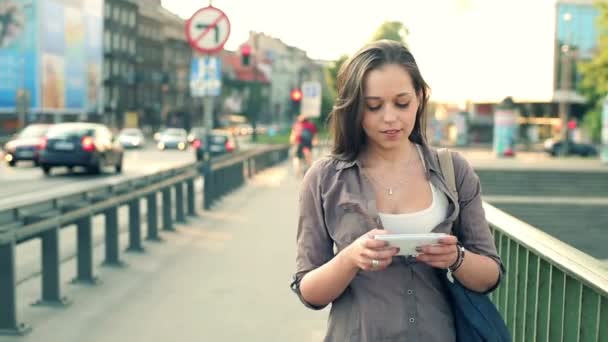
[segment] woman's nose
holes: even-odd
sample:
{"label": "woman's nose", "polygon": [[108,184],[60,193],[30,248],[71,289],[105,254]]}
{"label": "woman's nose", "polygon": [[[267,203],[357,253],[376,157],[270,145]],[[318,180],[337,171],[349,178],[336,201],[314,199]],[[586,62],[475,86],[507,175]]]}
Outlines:
{"label": "woman's nose", "polygon": [[383,120],[386,122],[390,122],[395,121],[397,116],[396,117],[395,109],[390,106],[385,106],[385,109],[383,115]]}

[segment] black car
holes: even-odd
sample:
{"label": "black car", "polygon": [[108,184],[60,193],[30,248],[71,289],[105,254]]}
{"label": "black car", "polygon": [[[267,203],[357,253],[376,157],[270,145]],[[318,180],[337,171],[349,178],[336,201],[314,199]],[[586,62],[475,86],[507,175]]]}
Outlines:
{"label": "black car", "polygon": [[[567,143],[568,149],[566,155],[575,155],[585,157],[597,156],[598,152],[596,148],[592,145],[583,143],[576,143],[571,141]],[[562,154],[562,150],[565,148],[565,144],[561,141],[555,141],[557,142],[547,143],[546,152],[553,156],[558,156]]]}
{"label": "black car", "polygon": [[[235,135],[231,131],[217,129],[212,131],[210,138],[210,144],[208,150],[211,157],[222,155],[235,152],[239,150],[238,142]],[[205,147],[204,135],[196,136],[192,144],[195,150],[196,158],[199,161],[203,160],[204,155],[207,150]]]}
{"label": "black car", "polygon": [[5,150],[4,158],[10,167],[15,166],[20,161],[33,161],[35,165],[38,165],[39,159],[39,153],[44,137],[51,125],[47,124],[33,124],[26,127],[11,140],[4,145],[4,152]]}
{"label": "black car", "polygon": [[105,125],[90,123],[63,123],[54,125],[47,133],[40,154],[40,165],[46,175],[48,175],[53,167],[64,166],[70,169],[77,166],[85,167],[88,172],[93,173],[101,173],[106,166],[113,166],[117,173],[122,172],[123,150],[119,143],[115,141],[110,130]]}

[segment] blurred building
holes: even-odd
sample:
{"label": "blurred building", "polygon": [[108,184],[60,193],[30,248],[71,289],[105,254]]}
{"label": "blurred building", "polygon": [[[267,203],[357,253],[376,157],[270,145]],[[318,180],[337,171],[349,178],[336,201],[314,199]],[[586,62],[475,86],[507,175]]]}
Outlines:
{"label": "blurred building", "polygon": [[103,72],[104,105],[103,116],[100,120],[112,127],[122,127],[124,123],[124,113],[137,111],[137,100],[135,88],[136,73],[137,49],[138,5],[135,0],[105,0],[104,7],[104,38],[103,49],[104,53]]}
{"label": "blurred building", "polygon": [[189,76],[193,52],[185,36],[184,31],[185,21],[162,7],[159,8],[161,14],[164,18],[163,33],[163,61],[162,65],[163,77],[161,88],[162,96],[161,112],[165,118],[164,123],[168,125],[183,127],[188,129],[192,127],[196,117],[193,117],[192,106],[192,101],[189,88]]}
{"label": "blurred building", "polygon": [[136,74],[135,78],[136,94],[137,121],[139,126],[160,127],[163,122],[167,120],[168,113],[162,111],[162,87],[164,75],[163,70],[164,45],[163,28],[165,24],[165,18],[160,11],[161,7],[160,0],[137,0],[139,5],[138,11],[137,40]]}
{"label": "blurred building", "polygon": [[[514,98],[520,110],[518,121],[522,128],[520,132],[523,141],[539,143],[546,138],[557,136],[561,128],[560,112],[565,111],[570,119],[581,121],[587,109],[586,99],[576,90],[581,78],[577,65],[580,62],[590,60],[597,51],[599,44],[599,33],[596,27],[596,20],[599,13],[592,0],[556,0],[555,7],[554,16],[555,29],[553,36],[552,53],[553,59],[546,63],[552,65],[553,81],[551,85],[553,97],[535,100]],[[436,108],[454,107],[458,108],[439,113],[435,119],[438,126],[442,127],[443,131],[449,130],[453,120],[449,113],[457,113],[464,111],[468,113],[468,122],[469,138],[470,142],[489,143],[492,139],[494,115],[498,102],[475,101],[474,96],[471,100],[461,103],[441,104]],[[504,94],[505,98],[513,94]]]}
{"label": "blurred building", "polygon": [[277,123],[281,122],[290,124],[296,114],[291,105],[290,94],[292,89],[301,87],[302,82],[307,81],[324,81],[321,65],[308,57],[306,52],[296,47],[290,46],[278,39],[259,32],[251,32],[247,44],[253,47],[253,53],[260,62],[271,82],[270,86],[269,103],[261,117],[262,121]]}

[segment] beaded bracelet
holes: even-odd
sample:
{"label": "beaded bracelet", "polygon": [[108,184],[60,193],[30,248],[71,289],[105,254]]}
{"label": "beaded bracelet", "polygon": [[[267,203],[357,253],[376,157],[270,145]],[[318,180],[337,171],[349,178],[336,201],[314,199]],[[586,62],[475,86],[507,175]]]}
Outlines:
{"label": "beaded bracelet", "polygon": [[462,264],[464,260],[465,254],[465,250],[463,245],[458,242],[457,245],[458,256],[456,261],[451,265],[447,269],[451,272],[455,272]]}

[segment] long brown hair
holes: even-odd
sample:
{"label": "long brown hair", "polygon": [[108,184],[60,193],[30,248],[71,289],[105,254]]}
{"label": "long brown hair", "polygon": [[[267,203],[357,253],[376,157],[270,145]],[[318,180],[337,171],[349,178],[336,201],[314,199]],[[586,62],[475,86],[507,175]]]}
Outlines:
{"label": "long brown hair", "polygon": [[395,41],[379,40],[366,45],[345,62],[340,68],[337,78],[337,95],[333,109],[330,115],[330,129],[333,141],[332,154],[337,158],[350,161],[355,159],[367,142],[362,126],[364,99],[364,83],[368,72],[387,64],[395,64],[403,66],[412,79],[415,91],[420,103],[416,113],[415,125],[409,139],[417,143],[421,144],[426,142],[426,106],[428,102],[429,88],[422,77],[413,55],[405,46]]}

